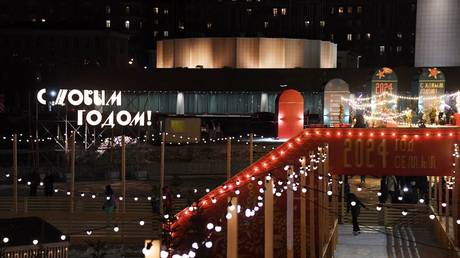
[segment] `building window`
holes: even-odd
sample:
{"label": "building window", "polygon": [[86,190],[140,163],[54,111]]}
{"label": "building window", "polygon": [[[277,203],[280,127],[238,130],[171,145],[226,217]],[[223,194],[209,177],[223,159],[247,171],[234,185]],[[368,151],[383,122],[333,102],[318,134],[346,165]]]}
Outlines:
{"label": "building window", "polygon": [[154,31],[154,37],[157,37],[158,35],[158,31]]}
{"label": "building window", "polygon": [[281,8],[281,15],[286,15],[287,13],[287,9],[285,8]]}
{"label": "building window", "polygon": [[349,6],[351,7],[348,7],[347,10],[348,14],[352,14],[353,12],[353,7]]}
{"label": "building window", "polygon": [[168,37],[169,36],[169,32],[168,31],[164,31],[163,35],[165,36],[163,37]]}
{"label": "building window", "polygon": [[125,13],[128,14],[130,13],[130,6],[126,6],[125,9]]}
{"label": "building window", "polygon": [[159,8],[158,7],[154,7],[154,14],[158,14],[159,12]]}
{"label": "building window", "polygon": [[273,16],[277,16],[278,14],[278,8],[273,8],[272,13],[273,11]]}
{"label": "building window", "polygon": [[180,30],[184,30],[185,29],[184,22],[180,21],[178,23],[178,27]]}
{"label": "building window", "polygon": [[379,51],[380,55],[383,55],[385,52],[385,47],[386,46],[383,45],[379,46]]}
{"label": "building window", "polygon": [[325,21],[320,21],[320,27],[324,28],[326,24]]}
{"label": "building window", "polygon": [[353,40],[352,35],[353,34],[349,33],[347,35],[347,39],[348,41],[352,41]]}
{"label": "building window", "polygon": [[209,21],[206,25],[207,30],[208,29],[211,29],[212,27],[212,23],[210,22]]}
{"label": "building window", "polygon": [[396,49],[397,54],[398,53],[402,52],[402,46],[397,46]]}
{"label": "building window", "polygon": [[355,39],[357,40],[361,40],[361,34],[357,33],[359,34],[355,34]]}
{"label": "building window", "polygon": [[304,23],[305,27],[308,28],[310,24],[310,21],[309,20],[305,20]]}
{"label": "building window", "polygon": [[335,9],[333,6],[330,10],[330,14],[333,15],[335,13]]}
{"label": "building window", "polygon": [[106,28],[110,28],[111,26],[111,20],[106,20]]}
{"label": "building window", "polygon": [[371,39],[371,33],[367,33],[366,36],[367,39]]}
{"label": "building window", "polygon": [[340,6],[339,8],[338,6],[338,12],[339,14],[343,14],[344,12],[344,7]]}
{"label": "building window", "polygon": [[111,14],[111,7],[110,6],[106,6],[106,14]]}
{"label": "building window", "polygon": [[130,27],[130,22],[131,21],[127,20],[125,22],[125,29],[129,29]]}
{"label": "building window", "polygon": [[270,22],[266,21],[264,23],[264,28],[267,29],[269,25],[269,23]]}
{"label": "building window", "polygon": [[397,38],[400,39],[402,39],[403,36],[401,32],[398,32],[397,34]]}
{"label": "building window", "polygon": [[360,14],[361,14],[363,10],[362,6],[357,6],[357,13]]}
{"label": "building window", "polygon": [[169,12],[169,11],[166,7],[163,12],[164,14],[168,14]]}

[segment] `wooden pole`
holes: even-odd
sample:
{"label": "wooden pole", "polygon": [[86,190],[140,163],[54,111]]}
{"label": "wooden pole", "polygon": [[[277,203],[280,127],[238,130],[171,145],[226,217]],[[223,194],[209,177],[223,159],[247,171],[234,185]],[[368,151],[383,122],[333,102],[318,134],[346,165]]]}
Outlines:
{"label": "wooden pole", "polygon": [[264,201],[265,199],[264,210],[264,258],[273,258],[273,225],[274,221],[273,218],[274,214],[273,207],[274,202],[273,193],[273,179],[269,180],[266,180],[265,186]]}
{"label": "wooden pole", "polygon": [[163,214],[164,210],[163,212],[163,189],[165,185],[165,152],[166,136],[164,131],[162,134],[161,140],[160,155],[160,196],[160,214]]}
{"label": "wooden pole", "polygon": [[252,133],[250,133],[249,138],[249,164],[252,164],[253,162],[253,138],[254,134]]}
{"label": "wooden pole", "polygon": [[449,215],[450,217],[449,208],[449,194],[448,183],[448,179],[446,175],[445,180],[445,201],[446,205],[445,210],[445,224],[446,232],[449,233]]}
{"label": "wooden pole", "polygon": [[14,134],[13,137],[13,162],[12,166],[13,172],[13,194],[14,204],[13,202],[14,207],[14,211],[17,215],[18,211],[18,167],[17,162],[18,164],[17,149],[17,134]]}
{"label": "wooden pole", "polygon": [[294,245],[294,192],[292,189],[294,182],[293,173],[294,175],[293,166],[290,166],[287,172],[288,181],[290,182],[289,187],[291,187],[291,189],[288,188],[287,192],[286,205],[286,230],[287,258],[293,258],[294,256],[294,249],[293,251]]}
{"label": "wooden pole", "polygon": [[340,223],[344,224],[345,202],[345,175],[342,175],[341,178],[342,182],[341,187],[341,210],[340,215],[341,213]]}
{"label": "wooden pole", "polygon": [[71,185],[70,189],[71,195],[70,193],[71,198],[70,205],[70,210],[72,214],[74,212],[75,204],[75,156],[76,158],[75,141],[76,133],[74,130],[72,133],[71,152],[70,172],[71,176]]}
{"label": "wooden pole", "polygon": [[[310,158],[310,165],[309,182],[308,186],[309,188],[309,225],[310,253],[310,257],[316,257],[316,250],[315,252],[316,247],[315,220],[315,205],[314,200],[315,202],[314,187],[314,182],[315,174],[313,170],[314,164],[313,159]],[[310,155],[314,154],[311,151]]]}
{"label": "wooden pole", "polygon": [[227,212],[231,214],[232,215],[231,219],[227,219],[227,258],[237,258],[238,256],[238,214],[237,209],[238,205],[238,201],[237,197],[230,197],[228,201],[232,203],[233,209],[227,208]]}
{"label": "wooden pole", "polygon": [[300,184],[301,189],[300,194],[300,230],[301,244],[300,248],[301,254],[300,258],[307,258],[307,220],[306,216],[307,210],[307,193],[302,190],[307,188],[306,187],[306,180],[307,172],[306,165],[307,159],[304,155],[302,158],[302,169],[304,173],[301,177],[300,181],[301,185]]}
{"label": "wooden pole", "polygon": [[227,142],[226,161],[226,168],[227,180],[231,178],[231,154],[232,156],[231,149],[231,137],[227,137]]}
{"label": "wooden pole", "polygon": [[126,151],[125,136],[123,133],[121,143],[121,149],[122,153],[121,154],[121,171],[122,191],[122,195],[123,199],[121,207],[122,207],[122,211],[123,213],[126,212],[126,200],[127,202],[126,195]]}

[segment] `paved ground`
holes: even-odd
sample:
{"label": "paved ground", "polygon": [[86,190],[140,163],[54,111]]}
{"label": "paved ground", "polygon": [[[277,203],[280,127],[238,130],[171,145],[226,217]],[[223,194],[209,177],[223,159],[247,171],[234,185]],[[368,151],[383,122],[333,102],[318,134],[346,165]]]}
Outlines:
{"label": "paved ground", "polygon": [[387,239],[386,234],[379,233],[382,231],[385,232],[385,229],[383,227],[361,228],[363,232],[359,235],[355,236],[352,233],[352,226],[347,224],[343,225],[339,225],[339,231],[338,242],[336,252],[334,258],[357,258],[361,257],[372,258],[388,258],[387,249]]}

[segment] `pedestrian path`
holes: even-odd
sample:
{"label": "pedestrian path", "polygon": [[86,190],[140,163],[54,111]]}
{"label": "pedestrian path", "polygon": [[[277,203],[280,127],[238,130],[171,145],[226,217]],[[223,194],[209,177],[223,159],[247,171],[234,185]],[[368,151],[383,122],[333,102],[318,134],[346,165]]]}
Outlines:
{"label": "pedestrian path", "polygon": [[366,227],[361,227],[361,234],[353,237],[352,230],[352,225],[346,224],[340,224],[338,231],[338,241],[336,251],[334,257],[337,258],[358,258],[362,257],[369,258],[388,258],[387,247],[387,237],[385,233],[385,228],[380,226]]}

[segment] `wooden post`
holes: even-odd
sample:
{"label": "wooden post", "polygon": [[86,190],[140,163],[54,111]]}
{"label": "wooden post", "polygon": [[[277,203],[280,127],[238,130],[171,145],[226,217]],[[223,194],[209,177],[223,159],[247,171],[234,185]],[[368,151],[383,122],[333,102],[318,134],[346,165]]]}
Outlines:
{"label": "wooden post", "polygon": [[428,200],[427,199],[428,206],[432,205],[433,201],[432,203],[432,176],[429,176],[429,185]]}
{"label": "wooden post", "polygon": [[252,164],[253,162],[253,138],[254,134],[252,133],[250,133],[249,136],[249,164]]}
{"label": "wooden post", "polygon": [[459,169],[460,164],[459,163],[459,158],[455,156],[455,165],[454,170],[456,177],[455,183],[453,191],[453,220],[454,240],[454,244],[458,247],[460,246],[460,242],[459,229],[460,225],[457,224],[456,221],[459,217],[459,209],[460,207],[458,201],[459,203],[459,196],[458,196],[460,193],[459,189],[460,185],[460,180],[457,179],[460,170]]}
{"label": "wooden post", "polygon": [[126,212],[126,201],[127,203],[126,194],[126,151],[125,136],[123,133],[121,143],[121,172],[122,190],[122,194],[123,200],[121,204],[121,210],[123,213]]}
{"label": "wooden post", "polygon": [[442,205],[441,205],[443,200],[442,195],[442,177],[440,176],[438,176],[438,213],[440,217],[440,221],[442,219],[441,217],[443,213],[442,210]]}
{"label": "wooden post", "polygon": [[290,166],[287,172],[288,181],[290,182],[289,187],[291,187],[291,189],[288,188],[287,193],[286,202],[286,230],[287,258],[293,258],[294,256],[294,249],[293,251],[294,245],[294,192],[292,189],[294,183],[294,179],[293,176],[294,170],[293,166]]}
{"label": "wooden post", "polygon": [[237,197],[230,197],[229,200],[230,201],[233,207],[233,211],[229,208],[227,208],[227,212],[231,214],[232,215],[231,219],[227,219],[227,258],[237,258],[238,256],[238,214],[237,209],[238,205],[238,201]]}
{"label": "wooden post", "polygon": [[163,189],[165,185],[165,152],[166,136],[164,131],[162,134],[161,140],[160,155],[160,188],[159,192],[160,206],[160,214],[164,215],[163,214],[163,201],[164,203],[163,196]]}
{"label": "wooden post", "polygon": [[342,182],[341,187],[341,213],[340,211],[341,216],[340,223],[344,224],[345,202],[345,175],[342,175],[341,178]]}
{"label": "wooden post", "polygon": [[449,219],[450,215],[449,210],[449,195],[448,182],[448,178],[446,175],[445,180],[445,201],[446,205],[445,210],[445,224],[446,232],[449,233]]}
{"label": "wooden post", "polygon": [[17,143],[18,139],[17,138],[17,134],[13,134],[13,161],[12,165],[13,175],[12,174],[13,180],[13,198],[14,204],[13,202],[14,207],[13,209],[16,214],[18,213],[18,167],[17,163],[18,163]]}
{"label": "wooden post", "polygon": [[274,245],[273,236],[273,225],[274,221],[273,218],[274,214],[273,207],[274,202],[273,191],[273,179],[269,180],[266,180],[264,198],[265,202],[264,207],[264,258],[273,258],[273,243]]}
{"label": "wooden post", "polygon": [[308,157],[304,156],[302,158],[302,169],[304,173],[305,174],[301,175],[300,184],[301,189],[300,194],[300,230],[301,244],[300,248],[301,254],[300,258],[307,258],[307,215],[306,217],[307,209],[307,193],[303,191],[304,187],[306,190],[306,182],[307,170],[306,166],[307,158]]}
{"label": "wooden post", "polygon": [[[315,250],[316,248],[315,221],[315,199],[314,188],[315,190],[314,182],[315,174],[313,170],[314,164],[313,159],[310,158],[310,165],[309,182],[308,187],[309,185],[309,225],[310,253],[310,257],[316,257],[316,252]],[[314,153],[310,153],[311,156]]]}
{"label": "wooden post", "polygon": [[231,137],[227,137],[227,147],[226,164],[226,168],[227,180],[231,178],[232,174],[231,176]]}
{"label": "wooden post", "polygon": [[70,204],[70,212],[73,213],[75,208],[75,159],[76,155],[75,144],[76,132],[72,130],[71,154],[70,170],[71,178],[70,197],[71,197]]}

